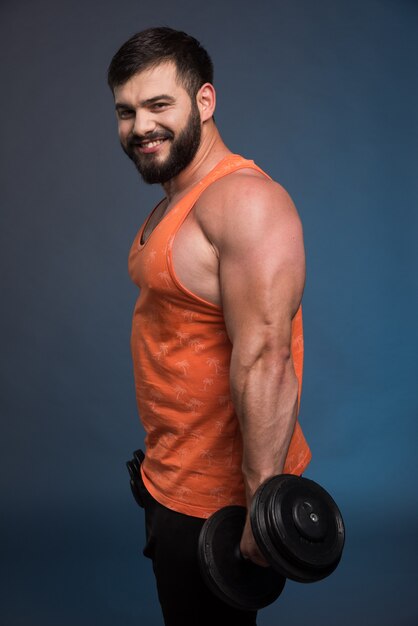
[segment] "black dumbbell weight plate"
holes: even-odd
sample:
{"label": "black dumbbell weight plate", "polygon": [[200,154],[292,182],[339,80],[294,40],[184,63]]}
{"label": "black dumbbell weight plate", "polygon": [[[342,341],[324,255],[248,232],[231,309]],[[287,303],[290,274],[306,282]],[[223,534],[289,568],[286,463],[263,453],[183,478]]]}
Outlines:
{"label": "black dumbbell weight plate", "polygon": [[287,577],[300,582],[313,582],[324,578],[333,572],[340,560],[344,542],[344,526],[340,511],[331,496],[314,481],[291,475],[279,475],[267,481],[257,492],[251,508],[251,521],[255,538],[266,558],[273,567]]}
{"label": "black dumbbell weight plate", "polygon": [[130,485],[132,493],[138,505],[142,508],[144,506],[140,488],[141,481],[140,474],[140,467],[142,462],[144,458],[144,453],[140,450],[134,451],[133,459],[127,462],[126,465],[128,469],[130,477]]}
{"label": "black dumbbell weight plate", "polygon": [[238,506],[231,506],[220,509],[207,520],[202,528],[199,539],[199,559],[202,575],[209,588],[222,600],[235,608],[246,610],[256,610],[266,606],[276,600],[282,591],[285,583],[285,578],[273,569],[261,567],[242,557],[239,552],[239,546],[246,518],[246,508]]}

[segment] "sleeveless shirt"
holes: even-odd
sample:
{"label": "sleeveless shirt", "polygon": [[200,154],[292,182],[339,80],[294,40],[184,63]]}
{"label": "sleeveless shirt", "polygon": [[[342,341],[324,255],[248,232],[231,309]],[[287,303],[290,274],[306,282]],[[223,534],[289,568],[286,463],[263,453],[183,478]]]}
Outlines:
{"label": "sleeveless shirt", "polygon": [[[149,220],[144,223],[134,241],[129,256],[129,272],[132,280],[141,290],[133,312],[131,341],[136,395],[140,417],[146,433],[146,456],[141,468],[144,484],[154,498],[169,509],[204,519],[223,506],[246,503],[242,471],[242,440],[239,423],[230,397],[229,366],[232,347],[227,334],[221,308],[189,291],[179,280],[174,270],[172,252],[174,237],[201,194],[211,183],[239,169],[252,168],[269,178],[254,162],[237,155],[227,155],[162,218],[145,242],[141,243],[144,230]],[[302,474],[311,459],[311,453],[297,420],[291,440],[283,473]],[[291,350],[295,372],[299,383],[299,404],[302,382],[303,346],[302,313],[300,307],[292,322]]]}

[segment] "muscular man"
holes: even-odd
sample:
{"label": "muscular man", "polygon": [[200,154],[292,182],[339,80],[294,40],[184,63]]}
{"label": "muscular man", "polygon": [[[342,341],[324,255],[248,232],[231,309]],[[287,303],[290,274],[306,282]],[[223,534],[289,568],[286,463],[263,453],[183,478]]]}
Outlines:
{"label": "muscular man", "polygon": [[[302,474],[311,456],[297,419],[302,377],[303,341],[300,303],[306,278],[302,226],[288,193],[252,162],[230,152],[222,139],[213,118],[216,100],[212,63],[207,53],[192,36],[167,28],[154,28],[136,34],[123,45],[112,60],[107,77],[114,96],[121,145],[147,183],[161,183],[165,196],[144,223],[133,243],[129,258],[129,272],[141,291],[134,311],[131,342],[138,408],[146,433],[146,456],[141,468],[145,506],[147,542],[144,552],[152,561],[166,626],[242,625],[255,624],[256,613],[235,610],[222,603],[206,588],[200,576],[197,559],[197,536],[206,518],[221,507],[231,504],[249,505],[257,487],[267,478],[282,472]],[[243,556],[262,566],[267,565],[257,548],[247,519],[240,546]],[[237,94],[236,109],[245,101]]]}

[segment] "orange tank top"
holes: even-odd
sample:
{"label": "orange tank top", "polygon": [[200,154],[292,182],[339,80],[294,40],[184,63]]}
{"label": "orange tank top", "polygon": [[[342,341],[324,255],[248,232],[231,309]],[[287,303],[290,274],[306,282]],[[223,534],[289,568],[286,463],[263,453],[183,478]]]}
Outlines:
{"label": "orange tank top", "polygon": [[[133,314],[131,342],[137,403],[146,436],[146,456],[142,466],[142,475],[145,486],[156,500],[170,509],[193,516],[205,518],[221,507],[232,504],[246,505],[242,472],[242,441],[239,423],[230,398],[229,366],[232,347],[227,335],[221,308],[198,297],[181,284],[174,271],[172,253],[174,237],[201,194],[211,183],[241,168],[252,168],[268,176],[251,161],[236,155],[228,155],[164,216],[143,245],[141,243],[146,221],[134,241],[129,256],[129,274],[141,290]],[[312,455],[297,421],[291,441],[284,469],[286,473],[302,474]],[[292,325],[292,355],[299,386],[299,402],[302,382],[303,352],[302,312],[299,308]]]}

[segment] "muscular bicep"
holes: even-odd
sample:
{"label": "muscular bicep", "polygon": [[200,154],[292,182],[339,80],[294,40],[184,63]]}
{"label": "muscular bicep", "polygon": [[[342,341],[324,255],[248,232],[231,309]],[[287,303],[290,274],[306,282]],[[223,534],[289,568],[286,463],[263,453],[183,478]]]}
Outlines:
{"label": "muscular bicep", "polygon": [[249,344],[249,358],[261,348],[273,351],[290,348],[291,321],[301,302],[305,279],[305,259],[302,228],[297,212],[288,194],[280,187],[273,183],[269,185],[260,185],[246,196],[239,207],[234,207],[225,218],[224,227],[219,247],[221,298],[227,330],[233,346],[238,342]]}

